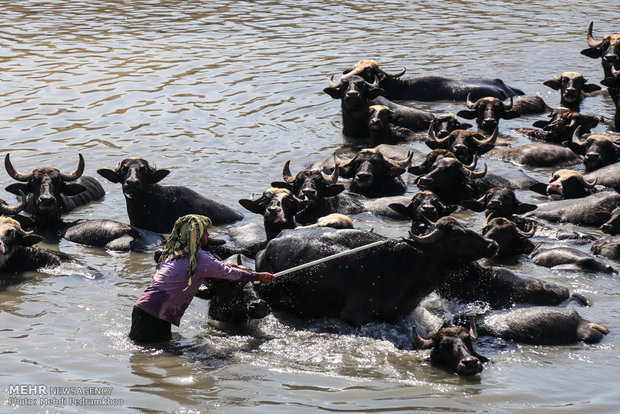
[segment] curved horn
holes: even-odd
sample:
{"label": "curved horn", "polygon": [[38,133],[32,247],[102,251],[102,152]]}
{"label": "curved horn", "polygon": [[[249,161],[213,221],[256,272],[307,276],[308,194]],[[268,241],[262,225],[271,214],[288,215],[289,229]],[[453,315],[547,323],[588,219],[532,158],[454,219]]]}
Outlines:
{"label": "curved horn", "polygon": [[445,142],[450,138],[450,134],[449,134],[444,138],[440,139],[436,137],[434,130],[435,119],[433,119],[430,124],[429,126],[428,133],[428,138],[429,140],[434,142],[441,143]]}
{"label": "curved horn", "polygon": [[0,204],[0,214],[9,215],[15,215],[22,211],[25,208],[26,204],[26,197],[22,191],[19,191],[20,195],[19,197],[20,201],[19,204],[13,207],[9,207],[8,205],[1,203]]}
{"label": "curved horn", "polygon": [[485,145],[495,144],[496,141],[498,136],[498,128],[497,126],[491,135],[491,136],[485,139],[480,140],[476,138],[472,134],[472,137],[476,143],[480,146]]}
{"label": "curved horn", "polygon": [[[337,182],[339,175],[339,168],[340,168],[337,162],[335,163],[335,167],[331,175],[330,176],[325,178],[325,182],[329,184],[334,184]],[[335,154],[334,157],[335,158],[336,158]]]}
{"label": "curved horn", "polygon": [[416,236],[410,232],[409,235],[412,241],[419,244],[431,244],[439,240],[444,234],[445,230],[436,227],[433,231],[423,236]]}
{"label": "curved horn", "polygon": [[329,86],[333,88],[336,88],[340,86],[341,84],[341,82],[340,82],[337,84],[333,82],[333,75],[332,75],[329,80]]}
{"label": "curved horn", "polygon": [[527,238],[534,236],[536,229],[536,224],[533,222],[531,222],[531,226],[530,230],[526,232],[522,230],[515,224],[515,229],[517,233],[518,234],[522,237]]}
{"label": "curved horn", "polygon": [[59,174],[62,180],[65,181],[72,181],[76,180],[81,176],[84,171],[85,163],[84,165],[84,160],[83,156],[79,153],[79,159],[78,166],[74,172],[70,174],[65,174],[61,173]]}
{"label": "curved horn", "polygon": [[464,165],[464,167],[468,170],[469,170],[473,171],[476,167],[476,166],[478,159],[478,154],[474,154],[472,163],[468,165]]}
{"label": "curved horn", "polygon": [[433,347],[434,343],[435,342],[431,339],[425,339],[423,338],[418,334],[415,326],[413,326],[412,329],[412,334],[413,340],[416,346],[420,349],[429,349]]}
{"label": "curved horn", "polygon": [[598,42],[594,40],[592,36],[593,23],[592,21],[589,25],[587,33],[587,42],[589,47],[593,48],[597,47],[601,45],[603,41],[602,40]]}
{"label": "curved horn", "polygon": [[476,108],[477,104],[476,102],[472,102],[470,99],[470,97],[471,93],[468,93],[466,102],[467,106],[469,109],[473,109]]}
{"label": "curved horn", "polygon": [[587,188],[594,188],[598,180],[598,178],[596,178],[591,182],[587,182],[583,176],[580,176],[580,177],[579,181]]}
{"label": "curved horn", "polygon": [[400,77],[405,74],[406,70],[405,66],[401,71],[395,72],[390,73],[383,70],[378,67],[375,70],[378,72],[382,73],[390,77]]}
{"label": "curved horn", "polygon": [[18,181],[23,182],[27,182],[31,179],[33,175],[32,173],[28,174],[23,174],[18,172],[13,166],[10,160],[10,156],[8,152],[5,158],[5,168],[10,177]]}
{"label": "curved horn", "polygon": [[470,177],[475,178],[481,178],[485,176],[487,172],[487,167],[485,163],[481,171],[473,171],[465,169],[463,165],[464,171],[467,171],[467,173]]}
{"label": "curved horn", "polygon": [[572,137],[571,142],[575,145],[579,147],[580,149],[584,149],[587,143],[580,140],[581,126],[580,124],[574,131]]}
{"label": "curved horn", "polygon": [[290,171],[290,160],[287,160],[283,168],[283,179],[288,183],[293,183],[295,179],[294,175],[293,177]]}
{"label": "curved horn", "polygon": [[474,317],[471,317],[470,320],[470,324],[469,335],[472,341],[473,340],[477,340],[478,338],[477,330]]}
{"label": "curved horn", "polygon": [[511,104],[507,105],[502,102],[502,103],[504,110],[511,110],[513,106],[514,101],[512,95],[510,98],[510,103]]}

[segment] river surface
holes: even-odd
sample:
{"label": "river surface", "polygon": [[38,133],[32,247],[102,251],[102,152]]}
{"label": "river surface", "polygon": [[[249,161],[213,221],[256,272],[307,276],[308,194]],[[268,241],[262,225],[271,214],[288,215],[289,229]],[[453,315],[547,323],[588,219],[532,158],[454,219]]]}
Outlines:
{"label": "river surface", "polygon": [[[322,92],[329,78],[363,58],[375,58],[386,70],[408,69],[407,75],[435,74],[453,77],[497,77],[557,107],[560,94],[542,83],[567,70],[583,72],[595,84],[603,78],[600,61],[581,55],[589,22],[594,21],[594,38],[620,31],[618,0],[502,2],[436,1],[142,1],[0,1],[0,148],[23,173],[43,165],[73,172],[80,152],[86,159],[86,174],[100,177],[106,192],[105,199],[71,213],[69,217],[106,218],[128,222],[121,188],[95,174],[98,168],[112,168],[125,157],[138,156],[172,171],[162,184],[183,184],[241,211],[238,200],[260,193],[281,176],[283,164],[290,159],[293,173],[333,152],[351,156],[356,145],[343,137],[339,103]],[[273,315],[244,328],[232,328],[208,320],[206,302],[196,299],[190,306],[169,348],[139,348],[127,339],[132,304],[149,283],[154,269],[152,252],[119,254],[49,239],[42,245],[73,254],[103,274],[101,279],[33,273],[3,283],[0,292],[1,412],[176,412],[271,413],[360,412],[617,412],[620,401],[620,280],[619,276],[551,271],[524,258],[509,266],[518,273],[558,282],[590,298],[592,307],[577,309],[582,316],[611,330],[599,345],[527,346],[483,337],[476,343],[477,351],[491,359],[479,377],[463,378],[429,364],[428,351],[414,350],[409,331],[414,322],[433,328],[437,320],[417,312],[393,324],[370,324],[356,329],[334,320],[301,322]],[[396,237],[405,235],[409,223],[388,221],[365,214],[353,217],[357,227]],[[608,131],[614,108],[608,96],[587,98],[581,111],[602,115],[608,120],[594,131]],[[543,116],[529,116],[500,122],[500,135],[521,144],[528,142],[510,129],[529,125]],[[464,102],[409,103],[438,114],[464,109]],[[229,228],[263,219],[245,210],[243,222],[215,229],[214,234],[225,238]],[[465,211],[456,215],[473,228],[480,228],[482,214]],[[17,395],[16,384],[41,385],[46,393]],[[85,407],[88,390],[108,396],[107,402]],[[545,181],[551,169],[526,169],[528,174]],[[511,165],[487,159],[488,168],[511,169]],[[521,201],[544,201],[531,193],[519,192]],[[414,176],[408,176],[409,194],[415,194]],[[15,398],[29,398],[38,406],[30,407]],[[13,181],[4,173],[3,188]],[[74,387],[61,394],[54,387]],[[50,397],[66,397],[54,405]],[[3,190],[2,199],[15,200]],[[597,229],[580,229],[599,235]]]}

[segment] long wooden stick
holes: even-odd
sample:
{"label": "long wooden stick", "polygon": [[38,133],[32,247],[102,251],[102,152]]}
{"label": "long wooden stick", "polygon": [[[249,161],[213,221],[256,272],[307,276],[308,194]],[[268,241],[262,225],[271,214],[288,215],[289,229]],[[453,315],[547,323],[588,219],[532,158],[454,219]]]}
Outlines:
{"label": "long wooden stick", "polygon": [[337,253],[326,257],[322,258],[300,265],[273,274],[278,277],[300,270],[310,267],[345,256],[378,246],[387,243],[389,239],[378,241],[365,245],[354,248],[346,251]]}

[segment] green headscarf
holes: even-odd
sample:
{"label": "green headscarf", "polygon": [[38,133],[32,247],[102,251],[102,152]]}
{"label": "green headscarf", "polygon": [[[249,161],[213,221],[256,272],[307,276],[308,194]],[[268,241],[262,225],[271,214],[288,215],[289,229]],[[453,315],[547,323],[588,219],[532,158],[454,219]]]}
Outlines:
{"label": "green headscarf", "polygon": [[168,237],[163,251],[159,259],[159,264],[165,260],[171,260],[189,256],[190,262],[188,269],[188,287],[191,283],[196,271],[201,238],[205,231],[213,227],[210,219],[206,216],[190,214],[179,218],[175,223],[172,231]]}

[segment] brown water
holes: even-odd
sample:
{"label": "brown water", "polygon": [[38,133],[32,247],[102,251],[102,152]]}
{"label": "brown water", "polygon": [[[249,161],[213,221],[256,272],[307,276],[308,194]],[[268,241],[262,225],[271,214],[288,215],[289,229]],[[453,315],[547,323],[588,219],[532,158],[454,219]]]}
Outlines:
{"label": "brown water", "polygon": [[[0,148],[22,172],[48,164],[72,172],[80,152],[86,157],[86,173],[91,175],[129,156],[139,156],[173,171],[163,183],[191,185],[195,190],[241,210],[236,200],[264,191],[271,181],[279,179],[284,162],[291,159],[293,171],[336,150],[349,154],[351,145],[342,138],[339,104],[321,92],[329,78],[363,58],[375,58],[390,71],[406,67],[409,75],[434,74],[456,77],[498,77],[557,107],[560,95],[541,83],[566,70],[582,71],[594,84],[603,77],[599,61],[578,54],[586,45],[585,30],[593,19],[595,38],[620,31],[618,1],[566,2],[551,0],[526,2],[423,1],[419,2],[281,1],[38,1],[0,2],[3,11],[0,26]],[[206,303],[196,299],[188,310],[169,350],[140,348],[126,339],[132,304],[149,282],[154,267],[151,253],[112,254],[63,241],[49,246],[74,254],[104,274],[103,279],[32,274],[0,291],[3,412],[250,412],[260,413],[320,412],[616,412],[620,397],[619,382],[620,283],[617,276],[551,272],[524,259],[512,267],[519,273],[554,280],[588,296],[594,306],[578,310],[585,317],[608,327],[611,331],[600,344],[556,347],[524,346],[482,338],[476,348],[492,360],[479,378],[462,378],[429,365],[428,351],[411,351],[410,327],[414,319],[432,326],[434,320],[412,315],[393,325],[375,324],[355,329],[331,320],[300,324],[270,316],[253,326],[236,330],[208,321]],[[9,401],[14,384],[106,389],[121,407],[81,406],[76,403],[30,407]],[[102,217],[128,222],[120,187],[105,181],[106,199],[73,213],[71,217]],[[360,214],[355,225],[393,236],[404,235],[408,226]],[[588,98],[582,111],[612,117],[610,98]],[[530,125],[538,116],[500,122],[500,134],[525,144],[510,128]],[[413,103],[438,114],[458,111],[464,104]],[[465,211],[458,216],[478,229],[481,215]],[[540,169],[527,172],[543,180],[550,170]],[[245,211],[245,222],[261,223],[260,218]],[[512,168],[506,164],[488,161],[489,168]],[[531,194],[519,193],[522,200],[532,200]],[[417,190],[408,176],[411,195]],[[74,389],[68,397],[81,398]],[[4,187],[12,182],[5,174]]]}

